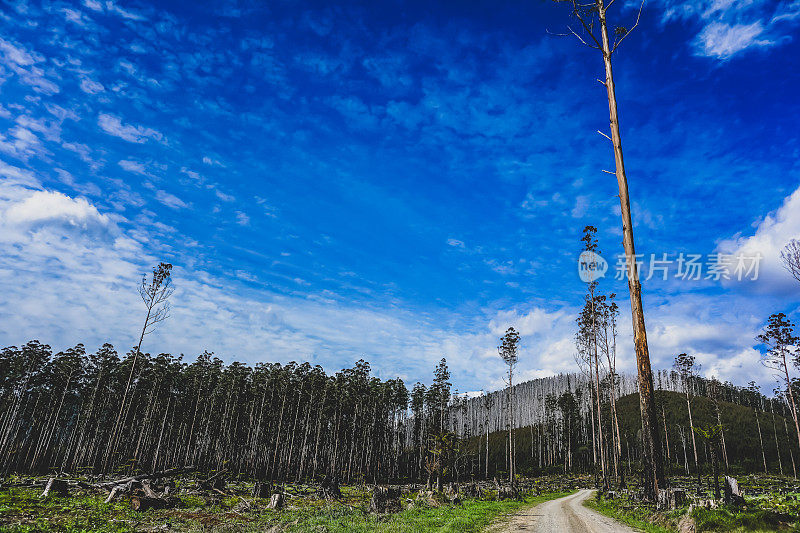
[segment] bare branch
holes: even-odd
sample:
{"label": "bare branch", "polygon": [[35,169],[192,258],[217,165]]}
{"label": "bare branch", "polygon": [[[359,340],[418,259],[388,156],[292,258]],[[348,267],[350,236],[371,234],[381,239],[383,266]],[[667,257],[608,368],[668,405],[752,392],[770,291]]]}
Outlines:
{"label": "bare branch", "polygon": [[588,47],[595,49],[600,49],[599,46],[595,46],[591,45],[585,41],[582,37],[575,32],[568,26],[569,31],[582,43]]}
{"label": "bare branch", "polygon": [[598,40],[593,33],[592,29],[585,21],[583,17],[580,13],[576,11],[575,15],[581,23],[586,31],[590,36],[595,43],[597,49],[602,49],[602,45]]}
{"label": "bare branch", "polygon": [[641,15],[645,0],[642,0],[637,16],[635,24],[620,38],[618,42],[615,39],[615,43],[609,53],[609,55],[613,54],[614,52],[622,43],[635,29],[639,24]]}
{"label": "bare branch", "polygon": [[597,132],[606,138],[610,141],[613,140],[608,135],[599,130],[597,130]]}
{"label": "bare branch", "polygon": [[571,34],[565,33],[556,33],[552,32],[548,29],[546,29],[546,33],[550,35],[557,36],[568,36]]}
{"label": "bare branch", "polygon": [[601,169],[602,172],[612,175],[616,175],[615,173],[604,169]]}
{"label": "bare branch", "polygon": [[781,252],[780,256],[784,266],[796,280],[800,281],[800,242],[796,239],[791,239]]}

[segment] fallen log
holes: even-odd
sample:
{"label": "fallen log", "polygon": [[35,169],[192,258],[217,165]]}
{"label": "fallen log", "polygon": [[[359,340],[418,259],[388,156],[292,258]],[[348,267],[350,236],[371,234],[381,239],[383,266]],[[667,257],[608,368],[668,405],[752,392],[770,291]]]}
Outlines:
{"label": "fallen log", "polygon": [[182,474],[188,472],[193,471],[195,467],[191,466],[189,467],[175,468],[148,474],[142,474],[121,479],[98,484],[97,487],[107,489],[121,484],[125,484],[130,482],[169,477]]}
{"label": "fallen log", "polygon": [[131,508],[136,511],[143,512],[152,509],[154,510],[171,508],[176,506],[179,500],[176,498],[166,497],[168,498],[152,497],[141,495],[135,495],[131,497]]}

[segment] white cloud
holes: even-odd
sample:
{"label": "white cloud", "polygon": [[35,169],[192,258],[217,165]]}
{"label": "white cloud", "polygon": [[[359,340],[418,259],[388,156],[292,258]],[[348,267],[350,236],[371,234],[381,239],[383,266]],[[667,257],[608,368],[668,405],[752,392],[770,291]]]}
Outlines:
{"label": "white cloud", "polygon": [[762,258],[759,265],[759,279],[752,283],[754,287],[761,290],[778,294],[784,294],[799,291],[800,286],[784,268],[780,258],[780,252],[791,239],[800,239],[800,187],[784,200],[783,205],[773,212],[768,214],[757,223],[755,234],[748,236],[736,235],[719,243],[717,250],[722,253],[731,254],[735,256],[741,254],[746,257],[753,257],[760,254]]}
{"label": "white cloud", "polygon": [[214,186],[211,186],[213,187],[215,196],[220,200],[226,202],[231,202],[235,201],[235,197],[229,194],[227,194],[223,192]]}
{"label": "white cloud", "polygon": [[582,218],[588,209],[589,205],[589,197],[585,195],[578,195],[576,199],[575,205],[571,211],[571,216],[574,218]]}
{"label": "white cloud", "polygon": [[452,238],[448,238],[450,239],[447,239],[447,244],[452,247],[462,248],[466,247],[463,241],[456,239]]}
{"label": "white cloud", "polygon": [[81,90],[88,94],[97,94],[104,91],[104,86],[100,83],[95,81],[88,78],[81,79],[80,86]]}
{"label": "white cloud", "polygon": [[125,19],[140,21],[145,20],[144,16],[138,13],[128,10],[123,9],[113,2],[109,0],[107,0],[105,4],[106,9],[111,13],[114,13]]}
{"label": "white cloud", "polygon": [[720,22],[716,22],[706,25],[698,37],[697,51],[699,55],[721,59],[726,59],[745,49],[754,46],[760,46],[764,47],[773,45],[776,43],[768,39],[759,39],[764,33],[764,28],[759,20],[750,24],[736,24],[732,25]]}
{"label": "white cloud", "polygon": [[84,0],[83,5],[88,8],[94,11],[98,11],[99,12],[103,10],[103,6],[102,3],[96,0]]}
{"label": "white cloud", "polygon": [[143,164],[139,162],[131,160],[122,160],[118,162],[120,167],[127,171],[138,174],[146,176],[150,175]]}
{"label": "white cloud", "polygon": [[25,160],[34,155],[45,152],[38,137],[29,129],[20,125],[16,125],[8,131],[8,137],[0,133],[0,151],[21,159]]}
{"label": "white cloud", "polygon": [[176,196],[163,190],[156,190],[156,198],[159,202],[168,207],[175,209],[184,208],[189,206],[182,200]]}
{"label": "white cloud", "polygon": [[108,216],[100,214],[96,208],[83,198],[74,199],[57,191],[46,191],[42,190],[35,192],[21,202],[15,204],[6,210],[4,222],[12,226],[35,226],[57,222],[62,222],[68,225],[86,230],[93,225],[108,227],[111,223]]}
{"label": "white cloud", "polygon": [[7,186],[13,186],[21,185],[25,187],[38,187],[39,181],[34,176],[32,172],[20,168],[6,163],[0,159],[0,177],[2,177],[2,182]]}
{"label": "white cloud", "polygon": [[157,141],[162,141],[163,135],[159,132],[153,129],[127,124],[123,124],[120,118],[109,114],[101,113],[98,118],[98,124],[102,130],[111,135],[119,137],[127,141],[137,143],[144,143],[149,139],[153,139]]}
{"label": "white cloud", "polygon": [[747,1],[727,0],[695,0],[691,2],[680,0],[656,0],[663,10],[662,21],[683,20],[696,22],[700,28],[692,44],[696,55],[726,60],[748,49],[776,46],[791,40],[794,27],[800,19],[800,2],[777,2],[773,0],[751,0]]}
{"label": "white cloud", "polygon": [[241,226],[246,226],[250,224],[250,217],[245,213],[237,210],[236,215],[236,223]]}
{"label": "white cloud", "polygon": [[28,50],[16,43],[0,38],[0,61],[18,76],[21,82],[32,87],[35,92],[51,95],[59,92],[59,87],[52,81],[45,77],[43,69],[36,65],[44,61],[44,57],[34,52]]}

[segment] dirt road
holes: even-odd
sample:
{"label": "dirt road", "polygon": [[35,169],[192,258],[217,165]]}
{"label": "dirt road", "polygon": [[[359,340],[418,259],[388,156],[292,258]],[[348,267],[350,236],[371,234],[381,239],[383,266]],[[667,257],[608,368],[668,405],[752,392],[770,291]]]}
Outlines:
{"label": "dirt road", "polygon": [[528,532],[539,533],[634,533],[635,530],[612,519],[599,514],[583,505],[583,501],[592,496],[594,491],[588,490],[582,490],[572,495],[543,503],[515,514],[502,524],[490,530],[494,533]]}

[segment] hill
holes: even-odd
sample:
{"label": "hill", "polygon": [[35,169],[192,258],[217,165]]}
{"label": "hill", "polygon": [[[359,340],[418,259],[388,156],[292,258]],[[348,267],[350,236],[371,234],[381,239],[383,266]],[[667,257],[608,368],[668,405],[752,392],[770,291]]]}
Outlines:
{"label": "hill", "polygon": [[[733,472],[763,472],[762,443],[769,473],[793,475],[793,462],[799,457],[797,443],[792,440],[792,422],[769,412],[758,411],[761,434],[760,438],[755,409],[724,401],[719,401],[720,417],[724,430],[728,462]],[[568,464],[571,456],[571,471],[589,471],[592,467],[592,447],[591,420],[576,418],[572,443],[566,436],[571,430],[566,429],[564,417],[558,411],[550,414],[548,422],[515,429],[516,455],[519,472],[530,475],[563,472],[565,460]],[[655,396],[658,408],[660,428],[663,437],[665,421],[668,432],[663,442],[665,459],[669,440],[669,467],[676,473],[685,469],[686,462],[694,472],[694,459],[685,396],[671,391],[656,391]],[[639,435],[641,424],[638,394],[628,394],[617,401],[623,462],[628,469],[636,462],[639,452]],[[486,435],[467,438],[463,451],[465,457],[459,470],[462,472],[486,472]],[[500,431],[489,433],[488,468],[489,476],[505,472],[507,441],[507,432]],[[702,396],[691,398],[694,427],[704,427],[718,423],[713,400]],[[701,464],[708,463],[710,455],[705,445],[697,438],[698,457]],[[603,424],[606,437],[610,435],[610,409],[607,403],[603,409]]]}

